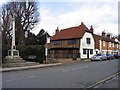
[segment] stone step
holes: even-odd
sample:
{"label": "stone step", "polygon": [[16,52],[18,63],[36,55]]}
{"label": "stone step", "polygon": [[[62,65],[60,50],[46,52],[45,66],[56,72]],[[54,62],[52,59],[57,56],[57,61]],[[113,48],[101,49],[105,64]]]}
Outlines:
{"label": "stone step", "polygon": [[24,63],[26,61],[24,60],[7,60],[6,63]]}
{"label": "stone step", "polygon": [[39,63],[33,62],[24,62],[22,63],[7,63],[3,64],[3,67],[19,67],[26,66],[39,65]]}
{"label": "stone step", "polygon": [[25,62],[25,65],[28,66],[35,65],[39,65],[39,63],[33,62]]}

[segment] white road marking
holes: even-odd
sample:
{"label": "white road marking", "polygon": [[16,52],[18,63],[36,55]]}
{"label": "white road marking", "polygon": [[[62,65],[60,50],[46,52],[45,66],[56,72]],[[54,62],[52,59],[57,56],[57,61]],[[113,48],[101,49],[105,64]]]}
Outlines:
{"label": "white road marking", "polygon": [[8,80],[2,81],[4,82],[8,82],[20,80],[28,79],[36,77],[40,75],[40,74],[33,76],[23,77],[15,79]]}
{"label": "white road marking", "polygon": [[86,68],[89,66],[81,66],[83,67],[72,68],[74,69],[63,70],[62,72],[66,72],[76,70]]}

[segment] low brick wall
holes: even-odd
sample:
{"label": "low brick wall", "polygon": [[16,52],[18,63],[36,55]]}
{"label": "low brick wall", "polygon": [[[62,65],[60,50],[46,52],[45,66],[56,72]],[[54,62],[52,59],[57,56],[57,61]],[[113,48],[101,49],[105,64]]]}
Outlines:
{"label": "low brick wall", "polygon": [[69,63],[76,62],[80,61],[80,58],[77,58],[77,60],[69,59],[58,59],[58,62],[61,63]]}

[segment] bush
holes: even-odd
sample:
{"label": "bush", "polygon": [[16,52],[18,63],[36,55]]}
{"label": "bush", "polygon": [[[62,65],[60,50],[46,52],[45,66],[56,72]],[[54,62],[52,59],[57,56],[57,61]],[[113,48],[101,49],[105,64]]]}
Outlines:
{"label": "bush", "polygon": [[8,55],[8,51],[10,47],[11,46],[6,45],[8,46],[4,45],[3,44],[1,51],[2,49],[2,63],[4,63],[4,58]]}
{"label": "bush", "polygon": [[[33,61],[41,63],[43,63],[43,62],[45,59],[45,50],[44,46],[40,45],[42,46],[38,45],[28,45],[24,46],[18,45],[17,48],[17,50],[19,50],[20,55],[24,60],[31,61],[31,60],[27,58],[32,55],[32,56],[36,56],[36,59],[32,60]],[[7,57],[8,48],[9,50],[8,46],[4,46],[4,48],[2,48],[3,55],[2,53],[2,55],[4,59],[6,55]]]}

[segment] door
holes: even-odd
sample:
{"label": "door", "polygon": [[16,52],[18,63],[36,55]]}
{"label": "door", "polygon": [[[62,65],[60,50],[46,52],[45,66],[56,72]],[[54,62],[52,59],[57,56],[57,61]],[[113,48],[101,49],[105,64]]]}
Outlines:
{"label": "door", "polygon": [[89,59],[89,49],[87,49],[87,59]]}

